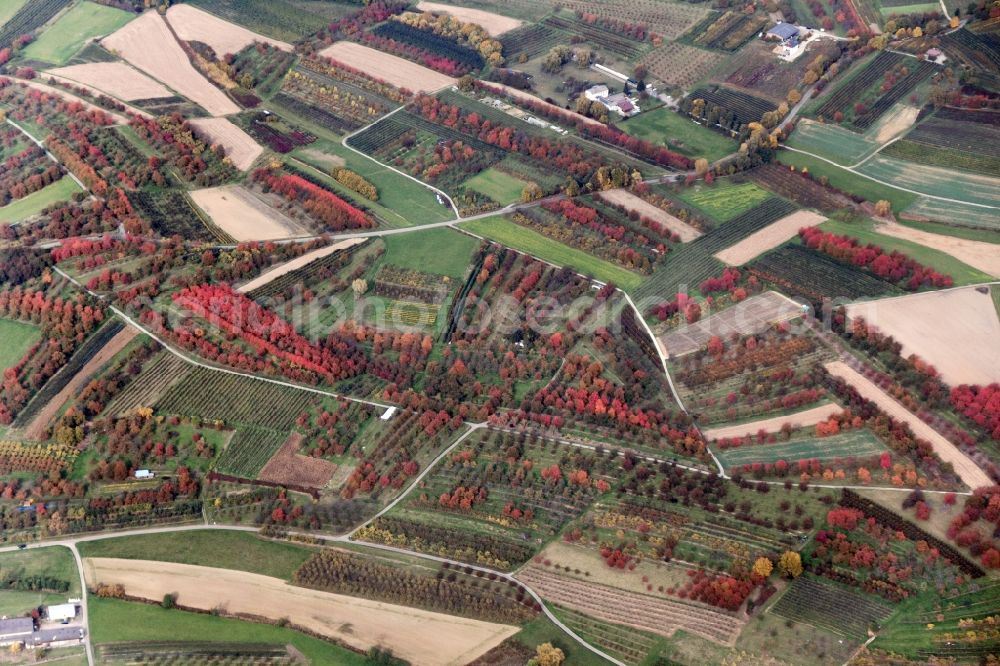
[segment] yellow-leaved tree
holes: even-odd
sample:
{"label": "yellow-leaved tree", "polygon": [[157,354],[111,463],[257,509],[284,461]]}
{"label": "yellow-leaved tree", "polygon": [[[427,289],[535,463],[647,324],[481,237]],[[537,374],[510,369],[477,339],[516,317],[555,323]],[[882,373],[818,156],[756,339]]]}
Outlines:
{"label": "yellow-leaved tree", "polygon": [[770,576],[773,570],[773,564],[769,558],[761,556],[762,557],[757,558],[752,568],[753,574],[765,579]]}
{"label": "yellow-leaved tree", "polygon": [[803,570],[800,554],[794,551],[785,551],[781,556],[778,563],[779,571],[785,576],[793,579],[802,574]]}

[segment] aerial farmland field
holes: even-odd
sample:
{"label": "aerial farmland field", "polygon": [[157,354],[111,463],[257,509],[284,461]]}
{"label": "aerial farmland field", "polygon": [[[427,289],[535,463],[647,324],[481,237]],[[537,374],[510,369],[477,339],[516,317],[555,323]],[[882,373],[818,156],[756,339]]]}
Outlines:
{"label": "aerial farmland field", "polygon": [[717,4],[655,0],[188,0],[12,0],[0,3],[0,421],[0,638],[4,663],[317,666],[981,666],[996,663],[1000,492],[1000,150],[1000,22],[982,2],[943,18],[903,0]]}

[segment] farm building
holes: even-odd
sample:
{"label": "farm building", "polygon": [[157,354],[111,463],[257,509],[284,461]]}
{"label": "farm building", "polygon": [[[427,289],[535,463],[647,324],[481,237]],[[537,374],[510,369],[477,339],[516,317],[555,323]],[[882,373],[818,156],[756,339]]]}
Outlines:
{"label": "farm building", "polygon": [[29,638],[25,640],[25,646],[29,648],[50,648],[77,645],[84,639],[84,629],[78,626],[69,626],[50,629],[41,629],[31,634]]}
{"label": "farm building", "polygon": [[30,618],[11,618],[0,620],[0,646],[5,646],[22,643],[30,639],[31,635],[34,631],[34,621]]}
{"label": "farm building", "polygon": [[598,102],[604,105],[609,111],[613,111],[627,117],[638,114],[641,111],[635,101],[631,99],[624,93],[611,94],[606,85],[595,85],[583,92],[585,96],[588,100]]}
{"label": "farm building", "polygon": [[390,406],[382,415],[380,418],[383,421],[387,421],[391,419],[398,409],[394,406]]}
{"label": "farm building", "polygon": [[154,477],[154,473],[150,470],[146,469],[140,469],[135,471],[135,479],[149,479]]}
{"label": "farm building", "polygon": [[793,24],[781,22],[777,24],[768,30],[764,38],[787,43],[790,41],[797,41],[800,33],[799,28]]}
{"label": "farm building", "polygon": [[609,95],[609,90],[607,86],[602,84],[593,86],[584,91],[584,94],[587,99],[591,101],[600,101]]}
{"label": "farm building", "polygon": [[76,617],[76,608],[75,604],[69,603],[53,605],[46,607],[46,616],[50,621],[66,623]]}

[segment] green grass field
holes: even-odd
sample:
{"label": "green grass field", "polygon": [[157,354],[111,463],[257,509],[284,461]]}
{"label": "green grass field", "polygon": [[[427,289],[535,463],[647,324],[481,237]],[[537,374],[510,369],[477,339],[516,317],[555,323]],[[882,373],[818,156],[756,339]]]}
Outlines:
{"label": "green grass field", "polygon": [[642,276],[550,239],[534,231],[521,226],[503,217],[498,216],[476,220],[462,224],[462,228],[481,236],[491,239],[549,262],[562,266],[570,266],[580,273],[588,274],[601,281],[610,282],[626,290],[635,289],[642,281]]}
{"label": "green grass field", "polygon": [[737,150],[738,144],[722,135],[686,118],[666,107],[639,114],[639,115],[622,122],[617,123],[617,127],[629,134],[658,144],[663,143],[670,149],[692,158],[704,157],[710,161],[716,160]]}
{"label": "green grass field", "polygon": [[869,201],[876,202],[883,199],[890,201],[893,211],[901,211],[908,207],[917,199],[917,195],[876,182],[808,155],[786,151],[779,151],[777,160],[783,164],[793,166],[800,170],[805,167],[815,177],[826,177],[832,186],[846,192],[860,196]]}
{"label": "green grass field", "polygon": [[996,235],[1000,230],[1000,217],[995,209],[991,209],[960,204],[922,197],[915,197],[915,202],[906,209],[904,213],[942,223],[938,226],[959,225],[968,230],[972,233],[988,232]]}
{"label": "green grass field", "polygon": [[385,236],[386,251],[382,263],[450,277],[457,280],[464,279],[472,254],[479,245],[479,241],[466,235],[447,228],[440,228],[417,232]]}
{"label": "green grass field", "polygon": [[502,205],[507,205],[521,200],[521,195],[526,183],[519,179],[493,168],[488,168],[463,183],[463,186],[485,195]]}
{"label": "green grass field", "polygon": [[285,645],[290,644],[302,652],[313,666],[363,666],[370,663],[365,657],[325,641],[285,628],[204,614],[187,612],[175,609],[167,610],[159,606],[91,596],[89,600],[89,621],[91,638],[94,643],[172,641],[180,639],[193,642],[260,643]]}
{"label": "green grass field", "polygon": [[772,444],[752,445],[716,451],[717,457],[727,469],[756,462],[768,463],[783,460],[791,464],[801,459],[815,458],[819,460],[831,460],[836,458],[877,456],[886,449],[873,433],[865,429],[843,432],[837,435],[820,438],[811,436],[794,437],[791,441]]}
{"label": "green grass field", "polygon": [[24,49],[25,57],[62,65],[71,58],[92,38],[109,35],[136,17],[136,14],[90,2],[82,2],[64,14],[52,25],[41,33],[37,40]]}
{"label": "green grass field", "polygon": [[4,319],[0,319],[0,340],[4,341],[0,349],[0,370],[12,367],[19,362],[39,337],[40,329],[32,324]]}
{"label": "green grass field", "polygon": [[800,122],[793,133],[786,142],[788,146],[820,155],[846,167],[855,164],[878,147],[877,143],[869,139],[864,135],[853,132],[836,125],[810,122]]}
{"label": "green grass field", "polygon": [[898,250],[924,265],[929,266],[942,273],[950,275],[954,278],[956,285],[975,284],[991,280],[991,276],[976,269],[943,252],[913,242],[884,235],[877,232],[873,223],[867,221],[845,222],[838,220],[830,220],[820,225],[820,230],[855,237],[864,243],[876,244],[887,250]]}
{"label": "green grass field", "polygon": [[121,537],[82,542],[78,546],[82,557],[101,557],[154,560],[246,571],[289,580],[294,572],[311,554],[310,549],[285,543],[272,542],[244,532],[204,530]]}
{"label": "green grass field", "polygon": [[2,26],[8,21],[26,4],[28,0],[3,0],[0,4],[0,26]]}
{"label": "green grass field", "polygon": [[79,574],[71,551],[61,545],[0,554],[0,578],[30,576],[43,574],[69,583],[68,592],[53,593],[40,591],[29,591],[7,590],[0,591],[0,615],[17,615],[42,605],[54,603],[64,603],[68,597],[79,596],[81,589]]}
{"label": "green grass field", "polygon": [[28,218],[38,213],[48,206],[58,202],[68,200],[81,189],[72,178],[66,176],[42,189],[0,208],[0,223],[15,223]]}
{"label": "green grass field", "polygon": [[886,7],[881,7],[880,10],[884,18],[894,14],[899,15],[908,15],[914,13],[922,13],[934,11],[940,11],[940,4],[928,3],[917,3],[910,5]]}
{"label": "green grass field", "polygon": [[743,183],[739,184],[726,182],[709,185],[700,184],[680,192],[679,197],[686,202],[696,207],[718,221],[725,222],[737,216],[770,198],[771,194],[752,183]]}
{"label": "green grass field", "polygon": [[[428,188],[342,146],[337,140],[320,140],[307,147],[295,150],[290,155],[327,173],[334,166],[342,165],[356,172],[374,184],[379,192],[378,205],[387,210],[397,218],[388,220],[398,222],[398,226],[420,225],[454,219],[454,212],[450,207],[438,203],[435,194]],[[332,135],[301,121],[299,125],[308,125],[308,130],[319,136]]]}
{"label": "green grass field", "polygon": [[[953,170],[938,167],[926,166],[911,162],[884,156],[880,154],[859,167],[858,171],[876,178],[884,182],[889,182],[925,194],[967,202],[1000,207],[1000,179],[966,173],[959,175]],[[998,211],[994,208],[991,213],[994,217],[998,217]]]}
{"label": "green grass field", "polygon": [[1000,229],[983,229],[953,226],[931,222],[921,222],[909,220],[902,218],[897,218],[900,224],[916,229],[932,233],[981,242],[1000,244]]}

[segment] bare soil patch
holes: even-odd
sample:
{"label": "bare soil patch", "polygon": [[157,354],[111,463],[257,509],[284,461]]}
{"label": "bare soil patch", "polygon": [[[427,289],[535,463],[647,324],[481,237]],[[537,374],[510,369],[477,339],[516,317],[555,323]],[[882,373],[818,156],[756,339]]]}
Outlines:
{"label": "bare soil patch", "polygon": [[394,86],[418,92],[432,92],[457,83],[457,80],[407,60],[356,43],[340,41],[320,51],[319,55],[336,59],[344,64],[361,70],[374,77],[381,79]]}
{"label": "bare soil patch", "polygon": [[1000,321],[987,289],[982,294],[974,286],[857,303],[847,306],[847,313],[851,318],[860,316],[883,332],[893,336],[902,346],[903,356],[915,354],[936,367],[943,380],[950,385],[968,384],[986,384],[1000,380]]}
{"label": "bare soil patch", "polygon": [[48,70],[46,73],[81,84],[92,87],[111,96],[124,101],[170,97],[172,94],[166,87],[127,64],[120,62],[100,62],[75,65]]}
{"label": "bare soil patch", "polygon": [[931,443],[935,452],[943,461],[951,463],[956,473],[969,488],[991,485],[991,480],[974,462],[946,439],[867,378],[840,361],[835,361],[824,365],[829,373],[846,381],[856,389],[862,396],[871,401],[892,418],[907,423],[916,436]]}
{"label": "bare soil patch", "polygon": [[189,123],[213,143],[222,145],[234,166],[245,172],[261,154],[264,150],[254,139],[240,128],[224,118],[201,118],[199,119],[190,119]]}
{"label": "bare soil patch", "polygon": [[227,185],[218,187],[192,191],[190,195],[193,201],[211,218],[213,222],[238,241],[263,240],[275,240],[310,235],[310,229],[293,220],[255,196],[252,192],[239,185]]}
{"label": "bare soil patch", "polygon": [[416,4],[419,10],[437,13],[445,13],[453,16],[463,22],[476,24],[486,29],[489,35],[495,37],[523,25],[523,21],[487,11],[450,5],[422,0]]}
{"label": "bare soil patch", "polygon": [[310,159],[330,167],[341,167],[346,165],[346,160],[340,156],[331,154],[312,148],[302,148],[299,152]]}
{"label": "bare soil patch", "polygon": [[319,489],[327,485],[333,477],[338,467],[337,465],[324,459],[301,455],[299,452],[303,438],[300,433],[292,433],[278,451],[270,459],[258,475],[258,479],[265,481]]}
{"label": "bare soil patch", "polygon": [[101,108],[78,96],[58,87],[48,85],[34,80],[30,81],[21,79],[15,79],[19,82],[30,88],[60,97],[67,101],[80,103],[89,110],[96,110],[107,114],[113,118],[116,124],[125,124],[128,120],[120,114]]}
{"label": "bare soil patch", "polygon": [[702,431],[706,439],[712,440],[753,435],[762,430],[769,433],[779,431],[784,424],[788,423],[797,428],[811,426],[821,422],[843,411],[839,404],[829,403],[794,413],[750,422],[713,428]]}
{"label": "bare soil patch", "polygon": [[875,139],[879,144],[885,143],[906,131],[913,125],[919,113],[919,109],[911,106],[904,106],[897,112],[887,114],[887,118],[883,120],[876,134]]}
{"label": "bare soil patch", "polygon": [[165,17],[179,38],[185,41],[198,41],[209,45],[220,58],[226,54],[235,54],[247,46],[255,42],[267,43],[285,51],[291,51],[293,47],[289,43],[269,38],[237,25],[188,4],[176,4],[168,9]]}
{"label": "bare soil patch", "polygon": [[248,293],[265,285],[281,276],[305,266],[314,261],[329,255],[339,250],[349,248],[364,242],[364,238],[356,238],[346,240],[314,250],[271,269],[238,288],[240,293]]}
{"label": "bare soil patch", "polygon": [[725,339],[734,333],[741,335],[747,335],[759,332],[778,322],[791,320],[802,315],[802,306],[777,292],[769,291],[748,299],[690,325],[682,325],[660,337],[660,341],[670,356],[675,357],[698,351],[715,335]]}
{"label": "bare soil patch", "polygon": [[298,625],[362,650],[377,646],[390,648],[394,654],[413,663],[431,666],[448,666],[469,663],[517,632],[519,628],[293,586],[277,578],[233,570],[164,562],[110,558],[88,558],[85,562],[85,572],[89,586],[98,582],[123,585],[128,595],[159,601],[168,593],[176,593],[179,605],[208,610],[221,606],[228,613],[260,616],[276,620],[287,617],[291,624]]}
{"label": "bare soil patch", "polygon": [[742,266],[758,256],[781,245],[795,236],[800,228],[816,226],[828,219],[811,211],[801,210],[782,218],[756,232],[734,245],[715,254],[716,258],[731,266]]}
{"label": "bare soil patch", "polygon": [[659,222],[678,235],[683,242],[689,242],[701,236],[701,232],[678,218],[647,202],[633,193],[623,189],[601,192],[600,196],[614,204],[624,206],[629,209],[637,212],[641,215]]}
{"label": "bare soil patch", "polygon": [[719,643],[733,645],[744,623],[736,617],[704,605],[664,597],[639,594],[582,581],[557,574],[533,564],[518,572],[516,577],[531,587],[545,599],[606,621],[634,627],[667,637],[672,636],[677,629],[682,629]]}
{"label": "bare soil patch", "polygon": [[946,253],[963,262],[994,277],[1000,278],[1000,249],[996,244],[959,238],[925,231],[892,222],[888,222],[877,225],[876,232],[910,241]]}
{"label": "bare soil patch", "polygon": [[209,114],[217,116],[235,113],[241,109],[222,92],[214,86],[198,72],[193,67],[163,18],[152,9],[101,41],[103,45],[143,71],[204,108]]}
{"label": "bare soil patch", "polygon": [[26,428],[24,435],[26,439],[38,441],[44,439],[46,427],[59,413],[63,404],[78,394],[89,380],[99,369],[132,341],[138,333],[137,329],[127,326],[106,343],[102,349],[89,361],[78,372],[61,391],[54,396],[40,411]]}

